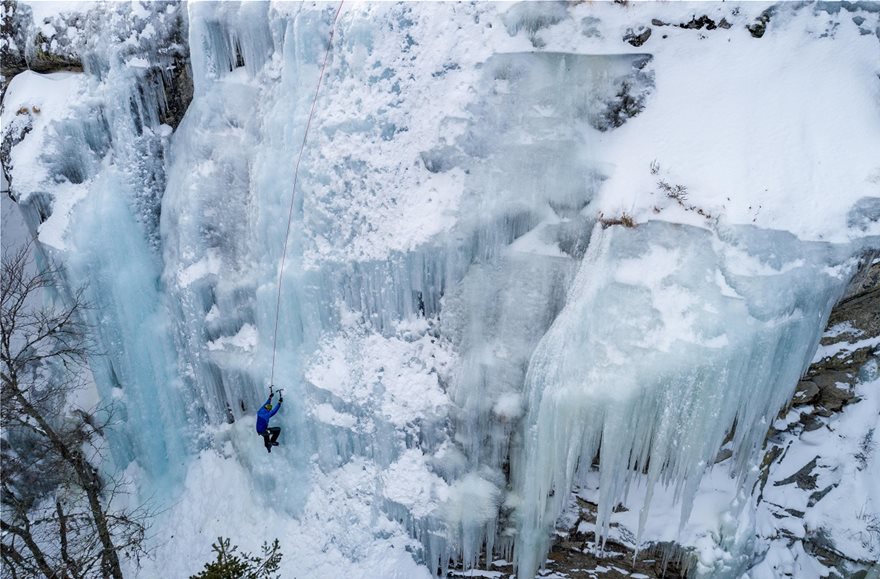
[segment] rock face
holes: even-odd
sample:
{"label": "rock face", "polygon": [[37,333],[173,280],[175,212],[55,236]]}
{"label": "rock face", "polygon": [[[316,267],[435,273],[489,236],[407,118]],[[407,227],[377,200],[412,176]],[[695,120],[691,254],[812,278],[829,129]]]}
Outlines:
{"label": "rock face", "polygon": [[[771,540],[771,549],[803,550],[803,559],[828,570],[831,577],[856,577],[875,576],[880,570],[876,563],[880,550],[880,518],[858,484],[864,477],[870,485],[869,458],[876,455],[876,429],[878,417],[870,405],[876,405],[878,362],[880,358],[880,262],[871,255],[865,257],[865,264],[833,311],[815,360],[798,386],[788,410],[783,412],[769,432],[759,485],[758,507],[778,520],[776,534]],[[856,516],[843,526],[838,519],[837,512],[857,503]]]}
{"label": "rock face", "polygon": [[[2,94],[14,76],[26,70],[44,73],[63,71],[81,72],[84,68],[83,60],[90,61],[92,70],[107,67],[103,55],[95,54],[94,40],[89,35],[99,36],[103,29],[100,19],[107,16],[94,11],[86,12],[63,12],[42,22],[34,22],[31,8],[14,0],[2,0],[0,28],[0,73],[2,77],[0,88]],[[144,72],[146,84],[154,84],[164,95],[164,106],[160,116],[162,122],[176,129],[192,99],[193,89],[187,39],[185,10],[172,10],[161,16],[167,20],[161,28],[162,43],[155,48],[156,58]],[[132,35],[126,43],[117,43],[118,47],[130,45],[130,52],[140,54],[147,52],[140,44],[148,43],[156,32],[149,19],[132,18],[127,23]],[[112,17],[128,19],[127,8],[121,6]],[[158,14],[167,3],[157,2],[150,6]]]}
{"label": "rock face", "polygon": [[30,9],[25,6],[21,6],[13,0],[4,0],[0,6],[0,48],[0,74],[2,78],[0,82],[0,97],[4,94],[9,82],[14,75],[28,68],[24,51],[27,36],[26,32],[30,27],[32,21]]}
{"label": "rock face", "polygon": [[[862,270],[854,278],[837,308],[833,311],[829,322],[831,326],[851,321],[855,327],[868,334],[874,336],[880,334],[880,311],[877,307],[878,293],[880,293],[880,263],[874,263],[873,265]],[[878,256],[874,255],[868,258],[875,262]],[[853,332],[848,332],[849,337],[854,337]],[[823,339],[824,346],[827,340]]]}
{"label": "rock face", "polygon": [[[113,10],[97,10],[62,12],[41,22],[34,22],[31,7],[13,0],[3,0],[0,45],[2,64],[0,87],[3,94],[14,77],[27,70],[42,73],[65,71],[81,72],[99,82],[105,81],[111,62],[132,60],[124,74],[134,85],[129,98],[133,110],[147,111],[158,107],[158,123],[176,129],[192,101],[193,86],[187,34],[186,10],[174,2],[152,2],[143,6],[145,13],[133,15],[126,4],[112,5]],[[34,128],[34,115],[40,115],[40,108],[28,106],[17,111],[13,121],[2,127],[2,145],[0,155],[4,176],[10,185],[10,195],[16,197],[12,176],[10,151]],[[102,119],[98,124],[99,140],[108,143],[112,141],[106,121],[105,105],[96,105],[96,110],[80,111],[81,115]],[[39,203],[36,195],[33,202],[39,206],[39,218],[42,222],[51,213],[50,204]],[[164,187],[160,178],[153,176],[142,181],[155,183],[156,197]],[[146,156],[156,156],[156,149],[147,147],[151,152]],[[106,154],[106,147],[100,147],[99,155]],[[71,182],[81,182],[81,178],[71,178]],[[142,55],[151,55],[147,61]]]}
{"label": "rock face", "polygon": [[12,0],[2,0],[2,19],[0,30],[3,40],[0,46],[0,72],[3,76],[3,89],[13,77],[24,70],[32,70],[36,72],[82,71],[81,49],[84,43],[85,21],[84,14],[72,13],[54,18],[49,22],[34,23],[31,7]]}
{"label": "rock face", "polygon": [[[596,538],[594,532],[584,530],[595,523],[598,505],[580,498],[576,498],[577,509],[580,513],[569,534],[555,543],[548,555],[547,569],[555,573],[554,577],[569,577],[573,579],[602,577],[613,579],[631,577],[662,577],[666,579],[687,578],[689,555],[678,546],[672,543],[655,544],[635,554],[630,546],[614,540],[606,541],[601,556],[596,554]],[[626,510],[621,504],[615,511]]]}
{"label": "rock face", "polygon": [[[0,160],[2,160],[2,171],[7,183],[11,183],[11,176],[8,170],[8,161],[12,148],[21,142],[28,133],[32,130],[33,126],[32,118],[34,113],[32,109],[23,108],[17,112],[15,119],[9,126],[2,129],[2,144],[0,144]],[[15,199],[10,190],[9,194],[11,198]]]}

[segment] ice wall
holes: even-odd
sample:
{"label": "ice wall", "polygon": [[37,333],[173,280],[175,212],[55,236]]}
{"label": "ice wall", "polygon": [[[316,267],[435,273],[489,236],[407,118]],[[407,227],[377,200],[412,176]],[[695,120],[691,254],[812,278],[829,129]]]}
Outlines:
{"label": "ice wall", "polygon": [[[633,229],[615,227],[605,230],[597,226],[566,305],[532,355],[526,380],[526,412],[523,445],[514,462],[513,482],[521,504],[516,554],[520,577],[533,577],[548,549],[552,528],[566,501],[568,490],[597,464],[600,474],[597,528],[606,537],[612,508],[625,500],[631,482],[642,473],[646,474],[647,494],[640,513],[640,532],[648,515],[654,485],[672,486],[680,506],[680,528],[688,520],[696,487],[727,436],[732,438],[734,457],[731,475],[738,477],[740,488],[749,489],[755,480],[754,461],[776,412],[789,400],[798,379],[809,364],[822,327],[852,273],[851,247],[802,242],[789,233],[742,226],[707,229],[651,221]],[[732,577],[742,569],[730,569]]]}
{"label": "ice wall", "polygon": [[[411,555],[433,573],[456,561],[474,567],[484,554],[515,555],[520,576],[532,577],[544,559],[556,519],[570,490],[592,467],[601,473],[600,529],[637,475],[676,490],[684,522],[695,487],[727,435],[736,451],[733,473],[747,490],[755,449],[804,368],[859,247],[802,241],[787,232],[726,224],[670,199],[639,205],[639,227],[601,227],[596,218],[617,205],[598,201],[630,183],[619,167],[596,159],[615,140],[602,131],[619,126],[652,96],[654,61],[645,53],[609,54],[589,5],[521,4],[504,11],[494,4],[347,4],[327,45],[336,4],[201,2],[110,5],[92,15],[84,73],[51,123],[38,124],[18,151],[40,155],[41,175],[15,180],[42,240],[67,266],[71,288],[88,282],[103,355],[92,363],[101,396],[117,401],[121,421],[111,437],[115,467],[137,464],[144,469],[143,491],[175,495],[199,452],[214,452],[241,465],[254,502],[293,520],[321,501],[315,485],[339,482],[348,499],[324,512],[343,528],[354,520],[365,527],[333,542],[352,562],[366,556],[365,538],[406,530],[422,544]],[[266,392],[277,316],[276,386],[286,388],[283,445],[267,458],[251,424]],[[188,39],[194,96],[184,118],[173,131],[166,114],[184,32]],[[294,190],[293,175],[325,52],[330,56]],[[870,202],[854,215],[854,227],[873,228]],[[287,255],[277,311],[279,266],[286,242]],[[602,48],[585,55],[581,42]],[[645,219],[664,210],[664,222]]]}
{"label": "ice wall", "polygon": [[[177,356],[173,346],[174,325],[166,311],[159,276],[162,268],[158,223],[161,197],[165,187],[164,158],[171,128],[166,124],[169,103],[165,94],[182,51],[180,6],[169,1],[140,6],[112,5],[73,17],[82,29],[72,34],[83,63],[84,74],[62,73],[45,76],[22,73],[22,89],[16,95],[29,104],[26,115],[16,114],[16,122],[28,122],[8,160],[14,176],[11,187],[48,256],[64,265],[68,289],[84,288],[91,307],[85,312],[98,344],[90,363],[100,397],[112,405],[115,418],[109,439],[111,456],[104,468],[121,470],[135,460],[156,483],[154,492],[162,497],[181,480],[189,437],[181,433],[188,398],[174,368]],[[3,115],[12,114],[7,105]]]}
{"label": "ice wall", "polygon": [[[304,473],[315,464],[329,473],[362,456],[393,472],[403,469],[430,482],[424,504],[415,504],[389,480],[377,490],[384,511],[406,523],[426,547],[418,557],[433,569],[447,567],[450,555],[475,565],[482,547],[495,542],[499,506],[505,491],[509,441],[522,414],[521,388],[531,350],[560,309],[592,220],[582,213],[604,177],[589,151],[596,109],[618,80],[644,68],[647,57],[517,53],[484,56],[459,50],[440,55],[412,40],[437,23],[407,6],[366,6],[346,11],[339,24],[295,191],[290,186],[333,16],[332,6],[283,8],[227,4],[195,4],[189,9],[195,98],[173,141],[162,213],[164,283],[182,331],[176,333],[180,374],[202,404],[205,425],[248,419],[264,398],[275,320],[275,291],[292,194],[294,207],[279,313],[276,381],[296,401],[279,420],[298,445],[289,468]],[[416,117],[432,107],[422,99],[448,93],[465,81],[475,83],[472,93],[454,107],[438,102],[436,120]],[[304,487],[285,508],[296,514],[308,492]],[[471,498],[486,504],[476,515],[465,506]],[[260,469],[255,484],[260,487],[275,476]],[[391,29],[380,34],[375,22],[388,22]]]}

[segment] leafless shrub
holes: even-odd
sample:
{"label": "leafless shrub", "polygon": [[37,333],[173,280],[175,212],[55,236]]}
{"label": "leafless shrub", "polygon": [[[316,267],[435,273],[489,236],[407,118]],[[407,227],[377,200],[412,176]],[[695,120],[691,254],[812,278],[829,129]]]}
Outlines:
{"label": "leafless shrub", "polygon": [[[856,520],[864,524],[864,529],[856,530],[854,534],[865,549],[872,551],[880,545],[880,515],[869,510],[866,502],[856,516]],[[853,532],[849,535],[853,538]]]}
{"label": "leafless shrub", "polygon": [[[688,196],[688,190],[685,185],[677,184],[673,185],[661,178],[657,183],[657,187],[666,197],[671,199],[687,211],[691,211],[695,212],[708,220],[712,219],[712,215],[707,211],[695,205],[686,203]],[[659,164],[655,165],[656,161],[651,164],[652,174],[657,174],[654,172],[655,166],[659,173]],[[655,206],[654,212],[658,213],[662,210]]]}
{"label": "leafless shrub", "polygon": [[607,229],[609,227],[616,225],[620,225],[629,228],[635,228],[637,225],[633,217],[626,212],[622,212],[619,217],[604,217],[604,215],[600,213],[598,219],[603,228]]}
{"label": "leafless shrub", "polygon": [[660,179],[657,184],[658,188],[668,197],[677,201],[678,203],[683,204],[687,197],[687,187],[679,184],[671,185],[667,181]]}
{"label": "leafless shrub", "polygon": [[856,453],[855,457],[858,464],[858,469],[862,470],[867,467],[868,458],[872,452],[875,445],[874,436],[875,429],[871,428],[862,439],[859,444],[859,451]]}

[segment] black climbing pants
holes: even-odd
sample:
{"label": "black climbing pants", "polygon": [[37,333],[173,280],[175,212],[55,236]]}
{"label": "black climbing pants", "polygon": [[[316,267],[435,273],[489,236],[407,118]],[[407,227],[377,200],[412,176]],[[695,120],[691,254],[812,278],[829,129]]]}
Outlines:
{"label": "black climbing pants", "polygon": [[264,440],[264,444],[267,450],[271,452],[271,448],[276,442],[279,436],[281,431],[281,427],[269,427],[261,434]]}

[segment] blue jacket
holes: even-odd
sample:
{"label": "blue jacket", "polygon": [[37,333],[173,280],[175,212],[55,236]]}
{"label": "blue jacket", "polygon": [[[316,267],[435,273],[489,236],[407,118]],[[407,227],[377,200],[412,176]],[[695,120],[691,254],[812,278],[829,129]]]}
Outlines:
{"label": "blue jacket", "polygon": [[257,414],[256,431],[258,434],[262,434],[268,427],[269,419],[277,413],[281,405],[281,401],[270,411],[265,408],[266,405],[271,405],[272,399],[271,395],[266,401],[263,406],[261,406]]}

